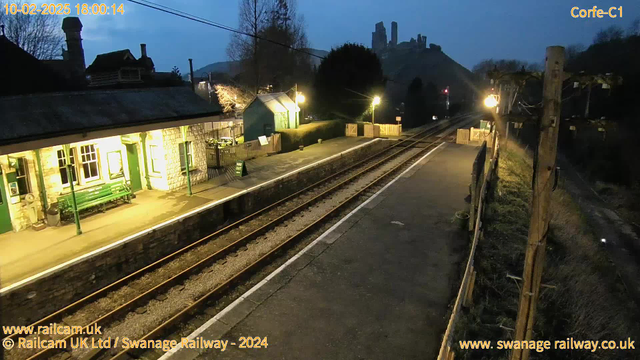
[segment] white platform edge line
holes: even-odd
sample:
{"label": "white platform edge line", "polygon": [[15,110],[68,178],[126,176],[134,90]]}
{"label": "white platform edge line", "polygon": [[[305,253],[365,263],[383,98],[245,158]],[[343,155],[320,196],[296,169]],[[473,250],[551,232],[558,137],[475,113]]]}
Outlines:
{"label": "white platform edge line", "polygon": [[[447,143],[443,142],[430,151],[396,177],[364,202],[357,207],[295,255],[250,289],[204,324],[186,337],[190,340],[194,340],[199,335],[206,330],[223,316],[230,311],[274,277],[296,260],[303,255],[311,248],[321,241],[339,226],[385,190],[413,168],[420,163],[432,153]],[[167,360],[183,347],[179,345],[171,349],[158,359],[160,360]]]}
{"label": "white platform edge line", "polygon": [[200,207],[156,225],[129,236],[110,244],[60,264],[0,289],[0,296],[14,289],[22,286],[47,275],[72,265],[83,260],[107,251],[108,250],[147,234],[155,230],[160,229],[170,224],[177,222],[186,217],[193,215],[224,202],[228,201],[269,184],[288,177],[301,171],[343,155],[372,143],[381,139],[377,138],[359,145],[313,163],[309,164],[273,179],[267,181],[224,198],[204,205]]}

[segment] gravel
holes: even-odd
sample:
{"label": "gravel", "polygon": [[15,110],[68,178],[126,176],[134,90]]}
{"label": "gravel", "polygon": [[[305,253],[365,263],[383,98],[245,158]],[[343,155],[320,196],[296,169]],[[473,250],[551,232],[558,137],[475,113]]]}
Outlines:
{"label": "gravel", "polygon": [[[110,324],[107,328],[103,328],[102,338],[111,337],[138,339],[184,308],[229,279],[246,267],[331,210],[371,182],[380,175],[416,153],[420,149],[408,149],[397,157],[350,182],[345,186],[293,216],[284,223],[275,227],[241,248],[178,285],[159,295],[144,305],[133,310],[120,320]],[[91,303],[63,319],[64,323],[70,325],[88,324],[119,306],[235,241],[240,237],[251,232],[305,202],[364,168],[361,166],[298,196],[264,213],[244,224],[229,231],[224,232],[214,239],[183,254],[174,260]],[[8,360],[25,358],[36,352],[20,351],[13,351],[5,355]],[[88,350],[80,349],[72,351],[72,357],[76,358],[86,354]],[[401,149],[392,149],[392,153],[399,153]]]}

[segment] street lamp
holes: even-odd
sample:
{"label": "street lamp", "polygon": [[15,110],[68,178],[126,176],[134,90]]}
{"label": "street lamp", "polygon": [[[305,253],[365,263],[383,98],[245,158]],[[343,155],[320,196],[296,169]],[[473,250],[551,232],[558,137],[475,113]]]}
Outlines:
{"label": "street lamp", "polygon": [[375,96],[373,99],[372,104],[372,125],[375,124],[375,106],[380,104],[381,103],[381,99],[379,96]]}
{"label": "street lamp", "polygon": [[484,105],[489,108],[493,108],[497,106],[498,105],[498,101],[496,95],[489,95],[484,101]]}
{"label": "street lamp", "polygon": [[297,92],[297,84],[296,87],[296,93],[295,97],[296,107],[296,129],[300,124],[300,116],[299,114],[301,110],[299,106],[299,104],[304,103],[306,99],[304,95],[300,92]]}

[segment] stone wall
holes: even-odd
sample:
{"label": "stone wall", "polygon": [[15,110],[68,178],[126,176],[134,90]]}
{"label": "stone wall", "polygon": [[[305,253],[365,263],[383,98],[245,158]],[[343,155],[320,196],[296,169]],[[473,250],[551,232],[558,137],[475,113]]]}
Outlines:
{"label": "stone wall", "polygon": [[376,141],[326,162],[264,185],[250,192],[205,209],[188,217],[141,235],[125,243],[46,275],[0,295],[0,317],[5,325],[27,325],[109,284],[126,275],[151,263],[211,233],[225,224],[245,216],[306,187],[331,174],[343,169],[361,159],[392,144],[388,141]]}
{"label": "stone wall", "polygon": [[[187,186],[186,172],[181,171],[179,145],[183,142],[182,135],[179,127],[162,130],[165,153],[166,169],[166,175],[168,186],[168,190],[176,190]],[[193,156],[193,164],[190,164],[190,173],[192,185],[207,181],[207,158],[205,138],[204,124],[190,125],[187,134],[187,141],[192,142]]]}

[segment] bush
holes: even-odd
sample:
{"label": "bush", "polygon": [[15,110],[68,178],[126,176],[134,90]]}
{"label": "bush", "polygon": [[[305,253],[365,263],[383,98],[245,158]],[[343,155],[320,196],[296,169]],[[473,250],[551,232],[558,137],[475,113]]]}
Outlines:
{"label": "bush", "polygon": [[331,120],[327,121],[318,121],[308,124],[302,125],[297,129],[280,130],[282,145],[282,152],[289,152],[298,149],[300,145],[308,146],[317,143],[319,138],[325,140],[346,135],[345,134],[345,123],[338,120]]}

